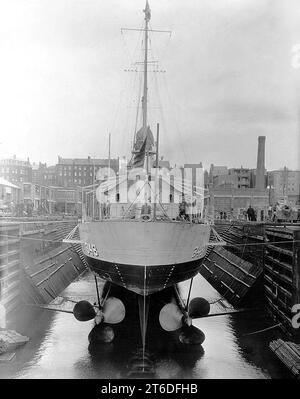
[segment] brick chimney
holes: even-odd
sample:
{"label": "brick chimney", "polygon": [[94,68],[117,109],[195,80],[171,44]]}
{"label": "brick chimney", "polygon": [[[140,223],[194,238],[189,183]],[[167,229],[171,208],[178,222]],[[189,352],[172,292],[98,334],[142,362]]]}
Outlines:
{"label": "brick chimney", "polygon": [[257,160],[256,177],[256,181],[255,188],[259,190],[264,190],[265,188],[265,143],[266,137],[264,136],[259,136],[258,139],[258,147]]}

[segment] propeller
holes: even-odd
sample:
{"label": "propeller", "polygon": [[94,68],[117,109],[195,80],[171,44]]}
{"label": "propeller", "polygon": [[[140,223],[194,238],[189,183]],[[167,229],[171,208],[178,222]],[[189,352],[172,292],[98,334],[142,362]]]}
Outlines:
{"label": "propeller", "polygon": [[[97,325],[103,322],[110,324],[115,324],[119,323],[124,319],[125,315],[125,307],[122,301],[115,297],[109,297],[105,302],[102,308],[98,309],[99,307],[94,306],[89,302],[84,300],[76,303],[73,309],[73,313],[76,319],[80,321],[86,321],[94,319]],[[95,308],[99,310],[96,313]]]}
{"label": "propeller", "polygon": [[159,321],[162,328],[167,331],[174,331],[184,326],[192,326],[192,319],[204,317],[208,315],[210,311],[210,304],[205,298],[197,297],[190,301],[188,306],[188,310],[181,309],[174,303],[169,303],[164,306],[161,310],[159,316]]}
{"label": "propeller", "polygon": [[184,325],[186,326],[183,326],[182,330],[179,335],[179,341],[184,344],[193,345],[200,345],[204,342],[205,338],[205,334],[200,330],[194,326],[192,325],[188,326]]}
{"label": "propeller", "polygon": [[109,297],[105,302],[101,311],[100,309],[98,313],[96,316],[96,324],[98,324],[103,321],[106,323],[111,324],[116,324],[122,322],[125,317],[125,313],[126,313],[124,304],[121,300],[115,297]]}
{"label": "propeller", "polygon": [[200,318],[209,314],[210,310],[210,303],[205,299],[201,297],[196,297],[191,300],[188,307],[188,313],[189,317],[193,319]]}
{"label": "propeller", "polygon": [[167,303],[169,304],[164,305],[160,312],[159,317],[159,321],[162,328],[167,331],[173,331],[179,329],[182,325],[182,321],[183,315],[181,311],[176,304],[172,303]]}
{"label": "propeller", "polygon": [[96,317],[96,313],[93,305],[89,302],[85,300],[83,300],[76,303],[73,309],[73,313],[75,318],[79,321],[88,321],[93,319]]}

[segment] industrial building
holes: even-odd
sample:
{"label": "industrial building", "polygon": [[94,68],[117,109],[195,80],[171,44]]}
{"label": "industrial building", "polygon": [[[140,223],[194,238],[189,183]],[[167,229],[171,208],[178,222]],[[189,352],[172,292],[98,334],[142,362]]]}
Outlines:
{"label": "industrial building", "polygon": [[269,196],[269,192],[267,188],[267,175],[265,167],[265,136],[258,136],[257,170],[247,169],[242,167],[229,169],[225,166],[217,166],[211,165],[209,176],[209,200],[207,200],[207,204],[209,212],[213,217],[218,218],[224,215],[224,211],[227,218],[245,218],[245,212],[250,205],[254,208],[257,215],[257,220],[263,220],[267,214],[270,203]]}

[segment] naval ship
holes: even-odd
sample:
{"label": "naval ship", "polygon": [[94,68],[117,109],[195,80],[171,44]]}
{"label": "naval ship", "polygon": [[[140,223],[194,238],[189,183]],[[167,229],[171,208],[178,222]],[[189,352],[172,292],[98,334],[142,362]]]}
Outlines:
{"label": "naval ship", "polygon": [[[82,209],[82,219],[78,226],[76,234],[79,239],[75,239],[75,231],[70,234],[65,241],[71,244],[80,244],[88,266],[95,275],[95,279],[99,302],[97,306],[89,304],[85,301],[78,302],[74,308],[74,315],[79,320],[84,321],[95,317],[96,324],[117,324],[125,318],[126,310],[121,299],[109,294],[111,287],[118,287],[136,296],[139,306],[143,344],[145,339],[149,301],[153,295],[173,287],[176,298],[162,307],[159,316],[161,327],[168,332],[184,327],[191,327],[191,318],[209,314],[209,303],[203,298],[195,298],[189,303],[184,303],[179,294],[176,283],[193,278],[198,272],[209,246],[213,245],[210,241],[211,225],[204,217],[204,186],[197,186],[187,179],[176,176],[170,179],[169,173],[161,173],[159,165],[159,124],[156,125],[156,142],[148,122],[148,67],[152,62],[148,60],[149,32],[162,32],[149,29],[151,14],[148,0],[144,11],[144,25],[142,29],[144,54],[142,63],[143,83],[143,92],[140,100],[142,104],[142,116],[141,127],[134,135],[131,161],[125,171],[120,170],[117,175],[111,176],[109,171],[102,177],[99,185],[88,187],[82,194],[82,203],[88,206]],[[97,282],[97,276],[106,281],[107,287],[100,298]],[[114,338],[110,331],[104,337],[105,342]],[[160,193],[162,186],[170,201],[164,201],[165,193]]]}
{"label": "naval ship", "polygon": [[[142,100],[143,122],[141,129],[137,131],[132,160],[129,167],[135,168],[140,167],[142,162],[144,168],[143,175],[139,174],[139,187],[145,186],[134,200],[133,206],[139,203],[141,208],[135,207],[135,214],[129,211],[119,218],[108,214],[105,219],[85,221],[79,225],[80,240],[84,242],[82,249],[90,268],[102,278],[136,293],[142,295],[148,295],[194,276],[198,271],[207,248],[210,232],[210,225],[204,222],[196,223],[192,220],[177,220],[166,215],[157,217],[158,210],[161,206],[156,197],[151,204],[149,197],[153,192],[153,185],[158,185],[154,175],[154,184],[150,185],[150,169],[156,166],[152,156],[158,157],[158,141],[155,150],[152,131],[148,125],[147,117],[148,97],[148,48],[149,22],[151,15],[148,1],[144,11],[145,15],[144,40],[145,45],[144,64],[144,79]],[[100,196],[105,206],[105,192],[107,197],[115,190],[117,183],[104,181],[99,188]],[[110,202],[110,208],[114,205]],[[194,215],[190,214],[189,219]],[[176,204],[178,209],[180,204]]]}

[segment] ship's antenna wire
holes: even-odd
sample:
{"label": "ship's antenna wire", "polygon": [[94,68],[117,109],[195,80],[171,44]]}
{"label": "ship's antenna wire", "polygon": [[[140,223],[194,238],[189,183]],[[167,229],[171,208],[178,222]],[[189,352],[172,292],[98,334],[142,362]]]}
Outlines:
{"label": "ship's antenna wire", "polygon": [[142,79],[142,78],[140,75],[139,83],[138,98],[137,105],[137,109],[135,122],[134,133],[134,138],[132,147],[132,151],[134,150],[134,146],[136,138],[137,128],[139,113],[140,106],[139,106],[141,98]]}
{"label": "ship's antenna wire", "polygon": [[[172,31],[167,32],[169,33],[169,38],[167,42],[166,43],[166,44],[161,53],[161,56],[158,58],[162,61],[166,55],[167,50],[170,44],[171,39]],[[152,25],[150,21],[149,23],[150,31],[152,30]]]}
{"label": "ship's antenna wire", "polygon": [[[134,58],[136,55],[140,47],[141,38],[142,34],[142,24],[138,38],[136,42],[134,50],[131,54],[128,47],[127,42],[125,39],[124,31],[125,30],[121,29],[121,37],[122,37],[125,50],[129,58],[129,62],[132,68],[134,65]],[[135,86],[136,76],[137,78],[137,72],[135,71],[133,78],[130,75],[130,79],[126,79],[126,89],[129,89],[125,92],[130,94],[126,96],[126,98],[120,98],[119,104],[117,112],[118,112],[121,104],[121,100],[123,99],[126,105],[126,103],[128,104],[131,100],[130,95],[132,93]],[[126,131],[124,132],[130,131],[129,122],[129,115],[127,111],[124,120],[125,118],[124,123],[121,124],[121,129]],[[125,139],[127,144],[129,140],[126,140],[126,133],[122,135],[122,148],[124,148],[125,141]],[[122,94],[126,91],[124,90]],[[120,123],[120,117],[119,119],[118,117],[119,121]]]}
{"label": "ship's antenna wire", "polygon": [[[187,155],[185,150],[185,146],[183,144],[183,139],[177,120],[177,112],[174,112],[174,121],[175,125],[180,141],[182,151],[184,155],[184,159],[187,160]],[[165,76],[163,76],[163,80],[166,90],[167,95],[169,102],[170,105],[172,105],[171,97],[168,86],[167,81]]]}

